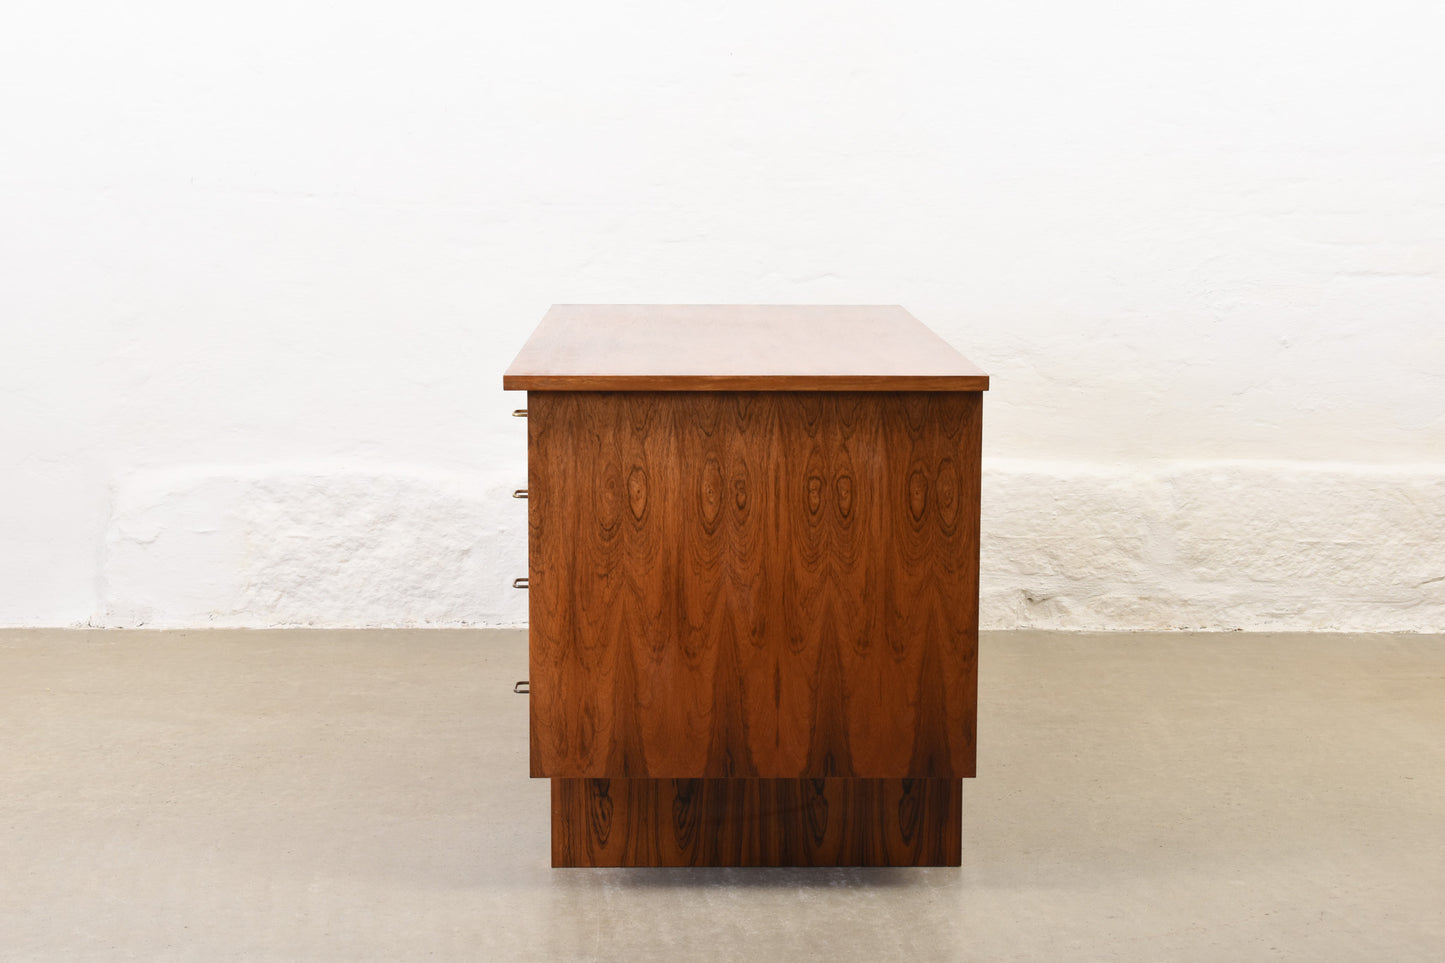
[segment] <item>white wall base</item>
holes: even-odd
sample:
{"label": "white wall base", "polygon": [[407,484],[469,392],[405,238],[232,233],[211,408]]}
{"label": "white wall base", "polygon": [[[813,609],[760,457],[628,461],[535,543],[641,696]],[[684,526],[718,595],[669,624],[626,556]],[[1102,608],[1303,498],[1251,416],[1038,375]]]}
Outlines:
{"label": "white wall base", "polygon": [[[1416,631],[1445,632],[1445,464],[1416,467],[1252,462],[1175,463],[1151,470],[1069,462],[991,460],[984,470],[981,617],[984,628]],[[167,627],[519,625],[526,621],[526,593],[510,588],[510,575],[526,572],[526,503],[509,497],[520,482],[514,470],[487,474],[342,470],[325,466],[205,467],[136,472],[117,487],[106,540],[101,610],[94,625]]]}
{"label": "white wall base", "polygon": [[1251,462],[1181,462],[1152,469],[1028,461],[994,461],[986,467],[983,498],[981,621],[986,628],[1108,629],[1309,630],[1441,632],[1445,627],[1445,465],[1401,466]]}
{"label": "white wall base", "polygon": [[368,626],[515,626],[527,621],[526,592],[510,588],[511,575],[526,575],[526,502],[510,497],[526,481],[513,470],[489,474],[340,470],[319,466],[204,467],[135,473],[116,489],[113,515],[107,532],[100,623],[109,626],[189,627]]}

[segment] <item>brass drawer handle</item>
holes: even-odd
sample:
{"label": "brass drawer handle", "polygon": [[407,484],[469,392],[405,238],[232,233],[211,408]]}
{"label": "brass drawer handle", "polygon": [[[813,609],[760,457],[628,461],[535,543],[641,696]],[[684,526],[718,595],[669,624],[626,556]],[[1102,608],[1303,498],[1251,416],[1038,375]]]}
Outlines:
{"label": "brass drawer handle", "polygon": [[529,680],[522,680],[515,683],[513,690],[514,693],[521,694],[529,694]]}
{"label": "brass drawer handle", "polygon": [[522,409],[516,409],[512,412],[512,416],[515,417],[524,418],[528,416],[528,410],[524,408]]}
{"label": "brass drawer handle", "polygon": [[527,589],[529,586],[527,577],[515,578],[511,586],[518,589]]}
{"label": "brass drawer handle", "polygon": [[524,499],[528,498],[528,489],[518,489],[513,491],[512,497],[515,499]]}

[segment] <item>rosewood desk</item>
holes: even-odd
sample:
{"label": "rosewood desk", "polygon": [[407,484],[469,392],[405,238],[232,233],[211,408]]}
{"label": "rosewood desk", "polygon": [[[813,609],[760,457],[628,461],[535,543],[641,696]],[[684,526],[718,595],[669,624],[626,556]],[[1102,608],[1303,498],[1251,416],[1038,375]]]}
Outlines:
{"label": "rosewood desk", "polygon": [[529,569],[528,573],[531,775],[551,780],[553,866],[823,865],[959,865],[961,856],[961,779],[975,775],[975,743],[981,403],[989,378],[900,307],[558,305],[550,310],[504,376],[505,389],[527,390]]}

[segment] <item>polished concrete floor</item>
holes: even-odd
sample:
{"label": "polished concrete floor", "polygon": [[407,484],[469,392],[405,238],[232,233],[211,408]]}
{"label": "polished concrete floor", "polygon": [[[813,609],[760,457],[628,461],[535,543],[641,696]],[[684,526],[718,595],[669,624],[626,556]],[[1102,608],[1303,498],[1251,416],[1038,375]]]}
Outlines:
{"label": "polished concrete floor", "polygon": [[982,643],[979,777],[965,784],[963,868],[918,870],[550,870],[547,783],[527,779],[526,700],[510,689],[527,671],[522,633],[453,631],[75,632],[0,630],[0,960],[166,959],[223,960],[812,960],[1445,960],[1445,636],[989,634]]}

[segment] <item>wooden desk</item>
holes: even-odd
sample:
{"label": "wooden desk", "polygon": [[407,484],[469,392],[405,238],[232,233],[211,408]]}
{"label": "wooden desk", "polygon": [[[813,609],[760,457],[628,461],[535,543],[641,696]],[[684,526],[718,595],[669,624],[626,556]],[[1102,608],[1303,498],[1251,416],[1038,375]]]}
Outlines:
{"label": "wooden desk", "polygon": [[974,776],[981,400],[989,378],[899,307],[554,305],[504,376],[504,388],[528,390],[531,775],[552,779],[553,866],[799,865],[959,865],[961,854],[961,778]]}

